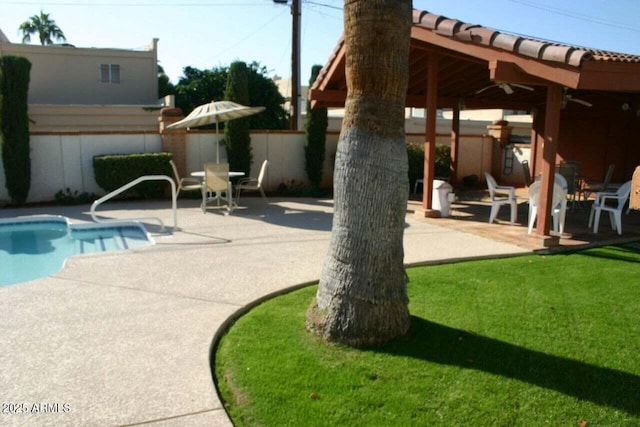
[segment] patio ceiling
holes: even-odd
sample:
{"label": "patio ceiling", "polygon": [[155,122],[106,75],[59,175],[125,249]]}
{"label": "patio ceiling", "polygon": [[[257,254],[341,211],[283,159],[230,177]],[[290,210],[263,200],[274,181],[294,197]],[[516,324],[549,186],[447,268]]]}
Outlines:
{"label": "patio ceiling", "polygon": [[[495,108],[525,110],[544,106],[546,102],[546,85],[555,84],[564,86],[568,95],[595,104],[599,101],[640,93],[640,56],[601,51],[509,34],[414,9],[410,51],[409,78],[406,106],[422,108],[425,106],[429,57],[439,57],[438,108],[450,108],[460,105],[468,109]],[[340,40],[311,90],[310,97],[315,106],[342,107],[346,98],[344,41]],[[535,90],[510,85],[510,94],[500,87],[496,86],[497,82],[525,85]]]}

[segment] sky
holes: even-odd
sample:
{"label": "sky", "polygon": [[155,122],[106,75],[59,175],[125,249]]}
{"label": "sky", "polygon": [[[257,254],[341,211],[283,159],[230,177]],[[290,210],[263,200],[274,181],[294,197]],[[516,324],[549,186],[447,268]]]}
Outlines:
{"label": "sky", "polygon": [[[21,43],[22,37],[18,30],[20,24],[41,11],[48,13],[64,33],[69,43],[79,47],[103,47],[133,49],[145,49],[154,38],[158,38],[158,60],[173,83],[177,83],[185,66],[203,69],[229,65],[232,61],[259,62],[272,75],[287,77],[291,75],[291,6],[275,4],[272,0],[68,0],[22,1],[0,0],[0,28],[12,43]],[[640,0],[413,0],[414,8],[506,32],[588,47],[640,55]],[[302,0],[301,29],[301,83],[308,83],[311,67],[315,64],[324,65],[329,58],[343,30],[343,0]],[[36,35],[31,42],[39,43]]]}

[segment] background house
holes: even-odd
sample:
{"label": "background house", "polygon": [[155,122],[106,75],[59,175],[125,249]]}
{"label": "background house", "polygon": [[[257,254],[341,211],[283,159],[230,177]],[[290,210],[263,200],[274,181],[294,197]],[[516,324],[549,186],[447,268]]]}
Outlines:
{"label": "background house", "polygon": [[157,39],[153,40],[144,50],[135,50],[75,47],[71,45],[36,45],[12,43],[0,32],[0,56],[8,55],[26,57],[32,64],[29,89],[29,113],[32,131],[65,131],[157,130],[157,111],[163,104],[158,99]]}

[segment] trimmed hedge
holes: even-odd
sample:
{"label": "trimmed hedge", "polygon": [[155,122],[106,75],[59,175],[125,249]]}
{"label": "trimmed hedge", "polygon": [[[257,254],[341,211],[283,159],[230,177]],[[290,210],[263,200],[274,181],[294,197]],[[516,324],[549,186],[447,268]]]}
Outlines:
{"label": "trimmed hedge", "polygon": [[[164,175],[172,177],[172,171],[169,161],[172,157],[172,153],[163,152],[161,153],[147,153],[100,155],[93,158],[94,173],[97,184],[107,193],[111,192],[144,175]],[[164,196],[168,183],[164,181],[148,181],[139,184],[123,193],[118,197],[131,198],[160,198]]]}
{"label": "trimmed hedge", "polygon": [[0,56],[0,144],[5,175],[5,185],[13,203],[24,203],[28,195],[31,181],[30,142],[28,111],[28,95],[31,64],[26,58],[14,56]]}

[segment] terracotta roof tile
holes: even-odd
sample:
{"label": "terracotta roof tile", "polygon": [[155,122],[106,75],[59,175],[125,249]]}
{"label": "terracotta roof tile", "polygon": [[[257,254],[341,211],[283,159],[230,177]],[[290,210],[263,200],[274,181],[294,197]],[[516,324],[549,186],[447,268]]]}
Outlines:
{"label": "terracotta roof tile", "polygon": [[441,35],[453,38],[457,40],[493,47],[525,56],[547,61],[559,62],[578,67],[586,60],[640,63],[640,55],[635,55],[605,51],[577,46],[568,45],[529,37],[511,34],[493,29],[452,19],[439,15],[432,14],[426,11],[414,10],[413,15],[415,25],[431,30]]}

